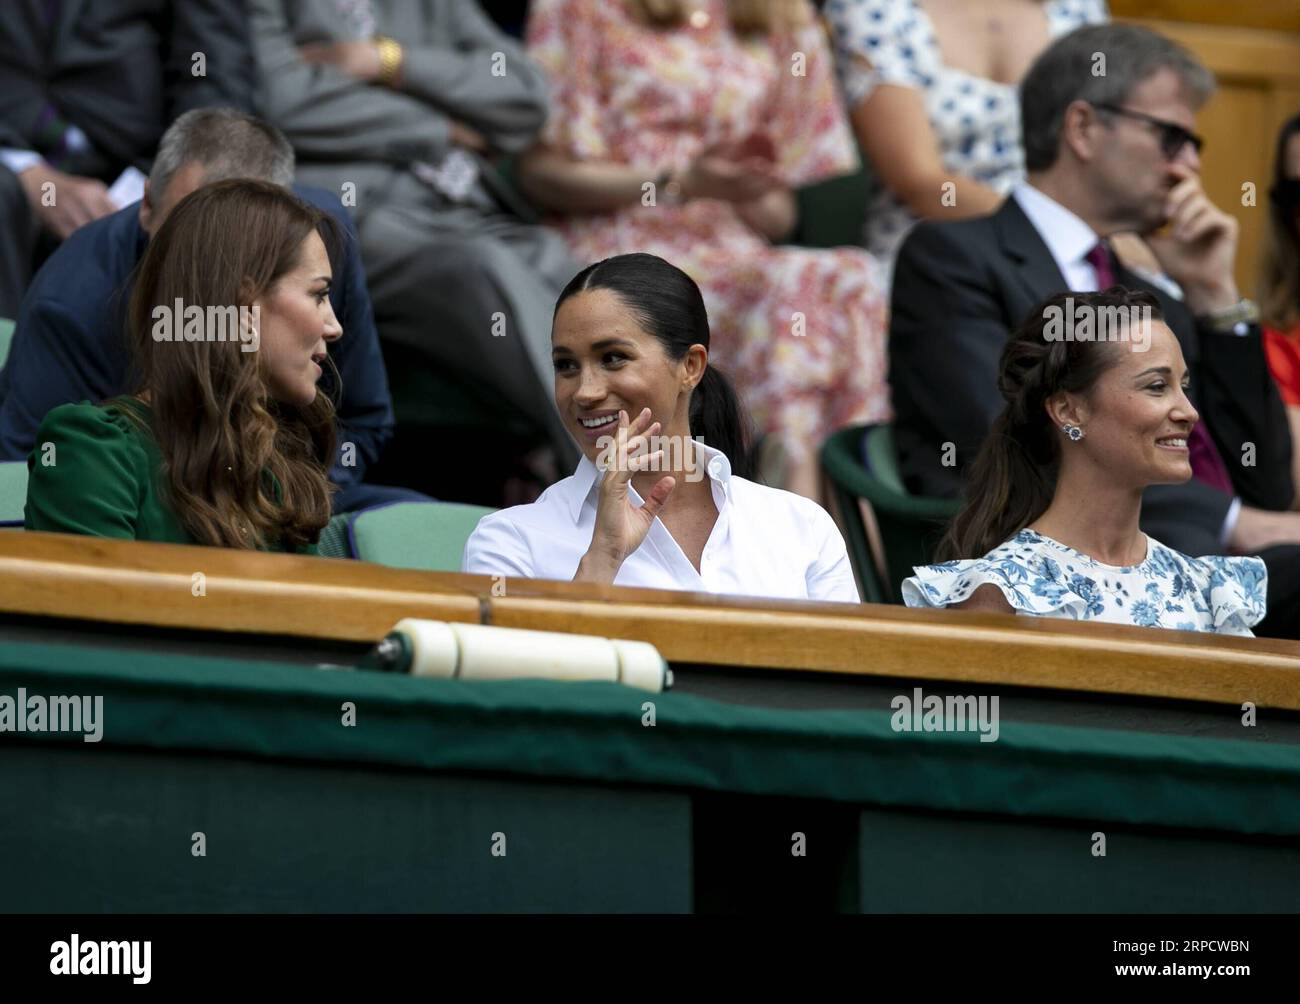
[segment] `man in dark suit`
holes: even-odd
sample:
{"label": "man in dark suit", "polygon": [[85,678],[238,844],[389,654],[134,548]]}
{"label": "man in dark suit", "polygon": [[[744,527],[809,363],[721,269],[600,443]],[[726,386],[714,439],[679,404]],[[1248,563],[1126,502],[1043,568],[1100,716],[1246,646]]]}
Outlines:
{"label": "man in dark suit", "polygon": [[[151,236],[179,200],[202,185],[225,178],[257,178],[289,187],[294,176],[294,155],[287,141],[272,126],[232,109],[206,108],[185,114],[164,134],[142,201],[80,228],[45,262],[23,301],[8,361],[0,373],[0,460],[23,460],[35,446],[35,435],[47,411],[60,404],[85,400],[96,402],[128,391],[130,359],[124,327],[132,274]],[[391,435],[394,421],[387,381],[354,228],[338,197],[317,188],[296,188],[296,194],[332,214],[347,232],[342,262],[337,262],[329,299],[345,333],[330,349],[342,383],[342,397],[338,402],[339,452],[330,474],[339,491],[334,500],[336,511],[351,511],[390,501],[428,500],[416,492],[364,484],[364,474]],[[338,398],[329,370],[321,388]]]}
{"label": "man in dark suit", "polygon": [[13,317],[36,260],[80,226],[115,210],[107,189],[127,166],[146,171],[164,129],[175,117],[194,108],[219,104],[252,111],[254,71],[243,0],[6,0],[0,7],[0,221],[0,316]]}
{"label": "man in dark suit", "polygon": [[[1082,28],[1054,42],[1037,60],[1020,86],[1027,178],[992,216],[916,226],[900,250],[893,278],[890,352],[900,465],[909,488],[925,495],[955,496],[989,426],[1004,405],[996,381],[999,357],[1008,335],[1044,298],[1064,290],[1094,290],[1114,283],[1155,291],[1193,375],[1192,395],[1202,419],[1191,448],[1194,478],[1185,485],[1153,487],[1144,496],[1142,527],[1154,538],[1188,554],[1258,553],[1270,567],[1270,630],[1300,623],[1300,513],[1286,512],[1296,495],[1290,473],[1291,442],[1283,406],[1268,369],[1254,304],[1240,298],[1233,276],[1238,224],[1208,200],[1198,179],[1200,139],[1193,134],[1194,114],[1214,89],[1211,74],[1182,48],[1143,27],[1114,24]],[[1117,262],[1106,238],[1128,231],[1144,235],[1164,275],[1144,278]]]}

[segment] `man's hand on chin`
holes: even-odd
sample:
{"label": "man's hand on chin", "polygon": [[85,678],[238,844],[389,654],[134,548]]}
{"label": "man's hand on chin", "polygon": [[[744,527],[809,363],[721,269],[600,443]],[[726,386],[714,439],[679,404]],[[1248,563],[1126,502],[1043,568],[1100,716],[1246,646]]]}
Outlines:
{"label": "man's hand on chin", "polygon": [[1198,316],[1230,307],[1240,299],[1233,273],[1239,226],[1234,218],[1214,205],[1205,193],[1198,175],[1184,164],[1172,164],[1169,170],[1178,180],[1166,197],[1165,211],[1167,222],[1162,231],[1147,236],[1146,241],[1163,270],[1183,288],[1189,309]]}

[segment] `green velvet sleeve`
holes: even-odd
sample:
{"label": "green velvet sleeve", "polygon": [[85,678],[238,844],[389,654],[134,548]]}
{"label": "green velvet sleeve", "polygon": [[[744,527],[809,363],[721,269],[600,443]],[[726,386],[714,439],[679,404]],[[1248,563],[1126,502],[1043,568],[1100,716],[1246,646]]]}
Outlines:
{"label": "green velvet sleeve", "polygon": [[147,460],[138,435],[117,412],[88,404],[68,404],[50,410],[37,432],[36,446],[28,460],[29,480],[25,519],[27,529],[135,540],[140,507],[149,476]]}

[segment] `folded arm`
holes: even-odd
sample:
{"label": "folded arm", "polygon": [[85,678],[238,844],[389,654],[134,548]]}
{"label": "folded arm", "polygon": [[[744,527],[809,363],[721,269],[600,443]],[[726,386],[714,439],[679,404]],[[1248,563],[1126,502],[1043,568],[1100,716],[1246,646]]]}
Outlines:
{"label": "folded arm", "polygon": [[401,43],[404,48],[400,87],[403,91],[464,122],[482,134],[493,149],[514,154],[528,148],[541,129],[547,115],[548,91],[544,73],[527,55],[521,45],[494,26],[475,3],[456,3],[452,38],[437,46]]}
{"label": "folded arm", "polygon": [[248,0],[260,86],[259,101],[263,115],[284,132],[303,159],[346,161],[383,161],[402,164],[417,160],[439,161],[449,148],[450,118],[415,97],[364,83],[331,66],[314,65],[301,58],[283,0]]}

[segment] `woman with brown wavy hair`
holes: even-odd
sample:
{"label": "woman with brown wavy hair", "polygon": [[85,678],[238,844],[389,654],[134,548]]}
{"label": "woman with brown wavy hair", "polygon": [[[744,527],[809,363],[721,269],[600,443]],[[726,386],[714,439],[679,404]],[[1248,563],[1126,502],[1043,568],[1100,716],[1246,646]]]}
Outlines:
{"label": "woman with brown wavy hair", "polygon": [[1155,296],[1116,287],[1101,293],[1061,294],[1043,303],[1005,345],[998,384],[1007,405],[991,429],[972,468],[964,505],[939,549],[940,564],[918,567],[901,589],[907,606],[953,607],[1243,635],[1264,617],[1267,571],[1257,557],[1188,557],[1149,538],[1139,527],[1143,491],[1150,485],[1183,483],[1192,476],[1187,440],[1199,417],[1187,396],[1188,372],[1178,340],[1163,320]]}
{"label": "woman with brown wavy hair", "polygon": [[328,298],[332,272],[329,249],[338,247],[337,227],[331,219],[274,184],[239,179],[205,186],[178,203],[150,242],[135,277],[127,325],[135,362],[136,392],[101,404],[62,405],[45,416],[32,454],[25,524],[30,529],[122,538],[309,553],[331,513],[327,461],[334,454],[333,403],[316,389],[332,343],[343,334]]}

